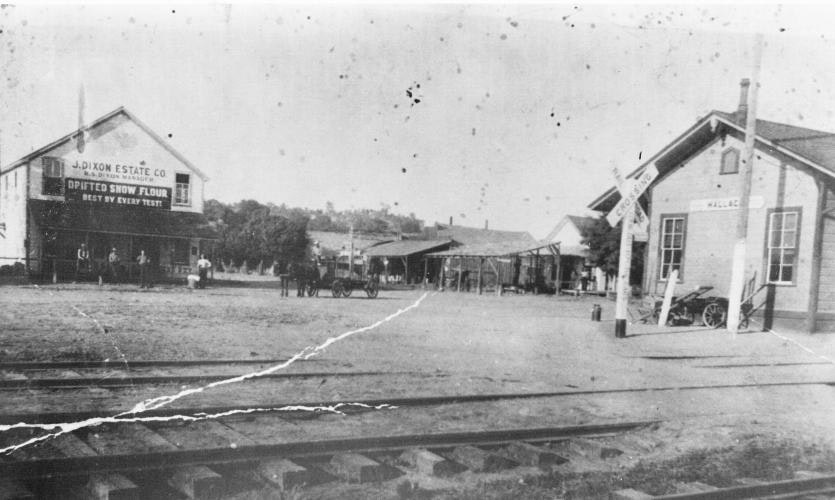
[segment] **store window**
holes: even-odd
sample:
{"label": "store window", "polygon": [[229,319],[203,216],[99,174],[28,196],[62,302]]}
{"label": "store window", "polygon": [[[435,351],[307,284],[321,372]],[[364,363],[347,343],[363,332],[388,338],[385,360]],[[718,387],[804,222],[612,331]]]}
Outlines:
{"label": "store window", "polygon": [[64,166],[63,161],[57,158],[47,157],[42,157],[43,183],[42,194],[47,195],[63,195],[63,176]]}
{"label": "store window", "polygon": [[176,173],[176,186],[174,203],[178,205],[190,205],[190,178],[189,174]]}
{"label": "store window", "polygon": [[674,216],[662,216],[661,222],[660,261],[660,280],[667,280],[673,270],[678,270],[680,280],[682,275],[686,230],[686,216],[682,215],[676,215]]}
{"label": "store window", "polygon": [[723,152],[721,160],[720,174],[734,174],[739,172],[740,151],[734,148],[730,148]]}
{"label": "store window", "polygon": [[796,270],[797,246],[800,228],[800,208],[775,211],[769,214],[767,242],[767,274],[769,283],[782,284],[796,284]]}

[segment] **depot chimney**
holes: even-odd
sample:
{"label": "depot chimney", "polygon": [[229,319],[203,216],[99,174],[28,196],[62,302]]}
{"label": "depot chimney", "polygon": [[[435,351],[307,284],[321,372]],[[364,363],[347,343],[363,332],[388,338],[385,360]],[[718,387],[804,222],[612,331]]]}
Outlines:
{"label": "depot chimney", "polygon": [[486,230],[488,230],[488,221],[489,220],[485,219],[484,228]]}
{"label": "depot chimney", "polygon": [[737,121],[744,126],[747,120],[748,104],[748,95],[750,84],[750,80],[747,78],[743,78],[740,83],[740,99],[737,112]]}
{"label": "depot chimney", "polygon": [[453,218],[451,215],[449,218],[449,225],[452,226],[453,224]]}

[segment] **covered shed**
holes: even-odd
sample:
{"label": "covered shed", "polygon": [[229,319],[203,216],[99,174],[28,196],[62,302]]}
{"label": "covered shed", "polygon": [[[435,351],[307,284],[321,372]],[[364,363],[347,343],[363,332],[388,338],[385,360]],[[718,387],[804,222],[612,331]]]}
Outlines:
{"label": "covered shed", "polygon": [[368,258],[368,265],[371,272],[384,275],[384,282],[421,283],[435,269],[429,267],[429,261],[421,258],[429,252],[447,250],[452,242],[448,240],[401,240],[381,244],[366,249],[362,254]]}
{"label": "covered shed", "polygon": [[480,294],[486,289],[493,289],[499,296],[504,289],[518,291],[523,290],[542,291],[554,289],[559,267],[559,243],[521,240],[467,245],[427,254],[425,258],[440,260],[438,282],[441,288],[453,288],[459,291],[472,289],[474,281],[476,291]]}

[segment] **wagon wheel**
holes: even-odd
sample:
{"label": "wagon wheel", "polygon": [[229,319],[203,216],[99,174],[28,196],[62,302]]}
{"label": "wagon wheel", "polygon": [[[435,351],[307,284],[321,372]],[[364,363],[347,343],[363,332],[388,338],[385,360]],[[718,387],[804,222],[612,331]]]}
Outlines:
{"label": "wagon wheel", "polygon": [[331,288],[332,294],[334,298],[338,298],[343,295],[344,287],[341,281],[340,280],[336,280],[332,283]]}
{"label": "wagon wheel", "polygon": [[350,282],[345,282],[342,291],[342,296],[346,298],[350,296],[353,290]]}
{"label": "wagon wheel", "polygon": [[365,290],[369,298],[376,298],[378,294],[379,289],[377,283],[373,282],[371,282],[366,286]]}
{"label": "wagon wheel", "polygon": [[702,316],[704,325],[713,328],[719,328],[726,320],[726,312],[722,305],[717,302],[711,302],[704,308]]}
{"label": "wagon wheel", "polygon": [[689,325],[693,323],[695,318],[693,313],[687,306],[679,305],[678,307],[674,307],[670,309],[666,325],[669,326],[674,326]]}

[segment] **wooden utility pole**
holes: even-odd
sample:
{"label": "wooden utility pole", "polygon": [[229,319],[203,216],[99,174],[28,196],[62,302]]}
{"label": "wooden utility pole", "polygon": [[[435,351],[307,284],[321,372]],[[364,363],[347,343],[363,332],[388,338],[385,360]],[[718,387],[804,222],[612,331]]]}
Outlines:
{"label": "wooden utility pole", "polygon": [[746,243],[748,228],[748,216],[753,164],[755,155],[756,117],[756,108],[762,53],[763,38],[762,34],[757,34],[755,39],[754,52],[754,64],[748,99],[745,135],[745,151],[742,175],[740,177],[740,196],[736,235],[737,239],[733,253],[733,261],[729,291],[729,309],[727,319],[727,329],[734,334],[738,332],[742,296],[745,279]]}

